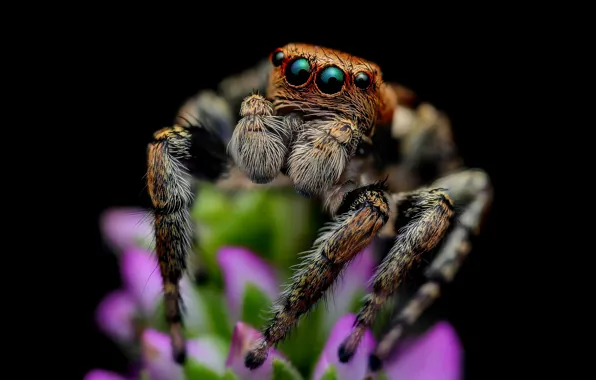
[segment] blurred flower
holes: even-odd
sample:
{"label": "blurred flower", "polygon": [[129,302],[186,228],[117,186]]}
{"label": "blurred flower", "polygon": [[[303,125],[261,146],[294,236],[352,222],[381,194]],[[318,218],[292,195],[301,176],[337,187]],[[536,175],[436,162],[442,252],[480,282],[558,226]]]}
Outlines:
{"label": "blurred flower", "polygon": [[137,208],[114,208],[104,211],[100,218],[100,228],[106,242],[118,253],[134,247],[147,247],[152,244],[153,238],[152,216],[148,210]]}
{"label": "blurred flower", "polygon": [[[439,322],[420,337],[400,346],[392,356],[383,364],[383,370],[389,379],[412,380],[461,380],[462,349],[456,333],[452,326],[446,322]],[[330,366],[334,366],[339,380],[362,380],[368,375],[368,359],[375,346],[374,339],[370,331],[366,332],[356,353],[349,363],[340,363],[337,354],[339,346],[350,333],[355,319],[354,314],[349,314],[342,317],[334,326],[328,340],[315,368],[312,380],[319,380]]]}
{"label": "blurred flower", "polygon": [[116,373],[109,371],[98,369],[94,369],[87,373],[83,379],[84,380],[128,380],[128,379]]}
{"label": "blurred flower", "polygon": [[[218,206],[199,196],[210,208],[211,220],[220,220],[220,230],[202,235],[202,243],[209,239],[211,279],[219,277],[218,281],[206,285],[196,286],[185,276],[181,282],[181,291],[185,306],[185,328],[188,358],[209,373],[180,366],[172,360],[170,338],[164,331],[164,317],[158,313],[162,300],[162,282],[156,257],[151,251],[152,230],[150,214],[144,210],[131,208],[107,210],[102,217],[101,226],[105,239],[118,254],[123,286],[104,297],[96,309],[96,321],[103,332],[118,342],[137,349],[125,350],[127,355],[140,355],[131,358],[148,379],[193,380],[197,378],[227,378],[226,371],[232,371],[238,379],[271,379],[274,373],[286,373],[279,378],[302,379],[295,370],[299,367],[303,374],[312,371],[312,380],[318,380],[334,371],[338,380],[360,380],[368,377],[368,358],[376,344],[370,331],[366,332],[356,353],[348,364],[340,363],[337,356],[339,346],[351,331],[355,318],[353,311],[356,300],[365,293],[376,264],[371,247],[367,247],[349,265],[335,287],[325,307],[319,308],[320,315],[305,321],[294,333],[299,339],[289,339],[279,350],[271,349],[266,362],[254,372],[244,367],[244,356],[261,335],[257,328],[265,322],[263,318],[281,290],[279,273],[286,277],[288,263],[294,259],[285,251],[295,254],[286,241],[299,226],[280,222],[280,213],[271,211],[264,214],[264,200],[254,195],[240,199],[234,208],[224,201]],[[404,343],[383,365],[383,371],[389,379],[418,380],[459,380],[461,376],[462,349],[456,333],[448,323],[440,322],[418,338]],[[118,380],[139,379],[140,373],[130,377],[105,370],[93,369],[83,380]],[[264,244],[264,237],[278,243]],[[236,210],[242,218],[234,218]],[[285,203],[279,197],[278,206]],[[276,221],[262,221],[269,217]],[[269,249],[267,255],[260,251]]]}
{"label": "blurred flower", "polygon": [[337,378],[343,380],[361,380],[365,378],[368,366],[368,359],[374,348],[375,342],[371,332],[367,330],[356,352],[349,363],[340,363],[338,357],[338,351],[339,347],[343,341],[350,333],[356,318],[354,314],[348,314],[339,319],[331,331],[329,337],[315,368],[313,380],[319,380],[323,375],[330,365],[334,366],[337,372]]}
{"label": "blurred flower", "polygon": [[325,312],[324,325],[324,330],[329,331],[342,315],[349,313],[356,296],[360,294],[363,295],[367,288],[367,284],[373,276],[375,267],[374,253],[371,246],[368,246],[349,263],[342,276],[335,287],[333,292],[328,299],[328,305]]}
{"label": "blurred flower", "polygon": [[104,297],[97,308],[96,313],[96,321],[100,329],[107,335],[117,341],[122,343],[127,342],[132,342],[135,336],[134,325],[135,316],[137,312],[133,298],[125,290],[116,290]]}
{"label": "blurred flower", "polygon": [[[150,321],[161,299],[162,289],[161,278],[157,259],[148,251],[138,248],[132,248],[125,251],[120,257],[120,266],[123,285],[123,289],[116,290],[104,297],[96,310],[96,318],[98,325],[103,332],[117,341],[122,342],[130,342],[134,339],[137,329],[135,325],[139,320]],[[185,305],[187,320],[186,329],[193,331],[205,331],[205,313],[198,297],[194,296],[190,281],[185,277],[180,284],[182,297]]]}
{"label": "blurred flower", "polygon": [[462,348],[456,332],[448,322],[439,322],[417,339],[405,344],[398,348],[392,358],[390,357],[384,365],[384,370],[388,375],[390,379],[419,380],[460,380],[462,376]]}
{"label": "blurred flower", "polygon": [[[141,342],[143,363],[151,380],[185,380],[183,368],[172,360],[171,345],[169,335],[150,329],[146,329],[143,334]],[[224,367],[224,356],[219,345],[214,340],[198,338],[200,339],[191,339],[187,341],[187,354],[189,359],[193,359],[222,376]]]}
{"label": "blurred flower", "polygon": [[247,284],[251,283],[259,288],[266,295],[273,301],[279,295],[280,288],[273,268],[257,255],[247,249],[240,247],[223,247],[218,251],[217,260],[219,265],[224,275],[226,300],[232,317],[235,322],[241,317],[242,303],[246,290]]}
{"label": "blurred flower", "polygon": [[133,248],[125,251],[120,260],[120,268],[123,285],[126,290],[137,304],[141,312],[147,315],[153,312],[157,302],[160,298],[162,290],[162,281],[157,260],[152,253],[138,248]]}
{"label": "blurred flower", "polygon": [[246,368],[244,364],[244,358],[255,341],[262,337],[261,333],[252,327],[241,322],[237,322],[234,329],[231,345],[225,365],[232,370],[238,376],[240,380],[263,379],[270,379],[273,370],[272,363],[274,358],[284,358],[280,353],[273,349],[269,352],[269,356],[262,366],[253,371]]}

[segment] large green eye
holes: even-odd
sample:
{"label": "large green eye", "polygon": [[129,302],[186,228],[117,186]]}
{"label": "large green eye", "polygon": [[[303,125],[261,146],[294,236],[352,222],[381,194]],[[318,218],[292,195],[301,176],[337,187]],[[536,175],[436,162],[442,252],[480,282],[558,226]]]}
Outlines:
{"label": "large green eye", "polygon": [[310,63],[307,59],[303,58],[297,58],[288,64],[285,73],[288,83],[295,86],[299,86],[307,82],[310,76],[311,72],[311,67]]}
{"label": "large green eye", "polygon": [[345,75],[343,71],[337,67],[333,66],[328,66],[320,72],[317,78],[317,85],[320,90],[324,93],[329,94],[333,94],[338,92],[342,89],[345,79]]}

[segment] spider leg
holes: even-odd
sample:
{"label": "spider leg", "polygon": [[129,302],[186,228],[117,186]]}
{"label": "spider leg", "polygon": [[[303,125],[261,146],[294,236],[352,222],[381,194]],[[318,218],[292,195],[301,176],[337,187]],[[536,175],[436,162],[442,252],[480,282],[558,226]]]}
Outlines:
{"label": "spider leg", "polygon": [[[186,356],[185,344],[182,329],[182,313],[183,305],[179,287],[179,283],[187,267],[186,258],[193,242],[193,230],[190,215],[190,208],[194,198],[192,177],[218,183],[229,173],[230,161],[226,153],[226,145],[233,136],[237,110],[245,94],[251,91],[263,91],[267,85],[270,62],[264,60],[254,67],[221,82],[217,92],[205,90],[188,99],[178,111],[174,125],[155,132],[147,151],[147,186],[153,209],[155,237],[155,247],[159,262],[164,291],[165,316],[169,325],[173,356],[175,361],[182,364]],[[264,117],[261,106],[267,108],[268,104],[257,100],[255,109],[250,107],[256,103],[248,100],[241,108],[241,116],[253,116],[268,127],[278,127],[278,121],[273,118]],[[260,124],[245,123],[250,127],[257,128]],[[239,131],[245,131],[240,122]]]}
{"label": "spider leg", "polygon": [[237,74],[229,77],[222,80],[218,86],[218,93],[235,109],[239,109],[247,94],[254,92],[259,93],[265,93],[272,67],[271,61],[266,57],[252,67]]}
{"label": "spider leg", "polygon": [[444,236],[451,222],[454,211],[453,203],[448,195],[443,189],[422,189],[411,192],[398,194],[393,198],[396,202],[396,224],[397,236],[391,249],[377,269],[373,281],[373,292],[366,297],[366,301],[358,314],[350,334],[339,347],[338,355],[341,362],[348,362],[355,353],[366,329],[370,327],[374,321],[377,313],[402,282],[406,274],[419,260],[423,253],[428,252],[436,246]]}
{"label": "spider leg", "polygon": [[440,286],[452,281],[464,259],[465,259],[471,248],[469,241],[470,234],[477,235],[484,215],[491,203],[492,193],[488,176],[481,170],[468,170],[441,178],[434,183],[432,187],[448,188],[447,192],[458,206],[465,205],[461,213],[457,218],[457,222],[441,246],[437,255],[425,272],[427,282],[420,287],[417,292],[396,317],[391,328],[380,341],[370,361],[370,365],[372,372],[378,370],[383,362],[391,353],[402,336],[406,327],[414,323],[417,319],[440,295]]}
{"label": "spider leg", "polygon": [[390,211],[383,184],[375,183],[347,192],[333,222],[323,228],[313,246],[295,273],[292,282],[276,303],[273,317],[264,331],[262,340],[257,341],[245,358],[245,365],[252,370],[258,367],[267,359],[269,348],[285,338],[289,331],[299,318],[310,310],[333,284],[341,273],[346,264],[367,246],[387,221]]}
{"label": "spider leg", "polygon": [[[188,101],[181,109],[178,118],[180,123],[155,132],[147,151],[147,186],[153,209],[155,240],[155,248],[163,281],[165,316],[170,328],[170,334],[174,359],[177,363],[183,363],[186,355],[184,338],[182,331],[182,299],[180,294],[179,283],[186,268],[186,259],[192,243],[193,230],[189,210],[194,198],[191,186],[191,175],[213,181],[226,171],[228,162],[224,143],[219,135],[229,116],[224,109],[215,112],[214,102],[218,97],[200,95]],[[221,123],[218,129],[217,120]]]}

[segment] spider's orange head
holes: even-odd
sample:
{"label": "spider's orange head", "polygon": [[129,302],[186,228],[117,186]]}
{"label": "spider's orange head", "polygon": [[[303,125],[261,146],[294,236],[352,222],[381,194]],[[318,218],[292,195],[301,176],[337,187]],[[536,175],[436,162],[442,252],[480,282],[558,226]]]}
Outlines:
{"label": "spider's orange head", "polygon": [[298,111],[306,120],[332,114],[346,117],[355,121],[361,133],[366,136],[371,136],[374,131],[374,124],[386,122],[392,113],[393,107],[387,96],[388,89],[383,83],[381,70],[377,64],[336,50],[305,44],[289,44],[274,51],[270,56],[273,67],[267,92],[268,98],[272,99],[276,113],[281,115]]}

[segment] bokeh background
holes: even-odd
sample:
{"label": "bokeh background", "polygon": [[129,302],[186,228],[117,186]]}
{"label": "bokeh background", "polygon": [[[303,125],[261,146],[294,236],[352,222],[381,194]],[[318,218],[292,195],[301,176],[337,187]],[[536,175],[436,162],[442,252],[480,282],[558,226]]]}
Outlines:
{"label": "bokeh background", "polygon": [[84,329],[85,354],[79,362],[78,379],[89,369],[97,367],[120,371],[126,367],[125,357],[119,353],[116,345],[96,330],[92,316],[98,300],[109,291],[120,285],[116,260],[100,237],[97,220],[101,211],[114,206],[149,206],[149,200],[144,191],[145,149],[153,131],[171,123],[177,109],[184,100],[202,88],[212,88],[226,76],[249,67],[275,48],[289,42],[310,42],[343,50],[373,60],[382,66],[386,80],[399,82],[415,90],[422,100],[429,101],[450,116],[460,151],[467,166],[484,168],[491,177],[496,189],[495,203],[485,229],[460,273],[433,311],[450,321],[460,334],[466,353],[466,374],[468,379],[483,378],[487,369],[498,367],[500,363],[495,355],[495,342],[504,338],[498,326],[503,295],[498,286],[502,273],[498,263],[502,253],[497,251],[496,221],[504,211],[499,199],[498,151],[503,148],[493,140],[499,127],[492,116],[497,112],[491,90],[500,84],[486,71],[495,61],[488,41],[481,43],[465,31],[434,34],[426,37],[423,33],[406,33],[398,28],[358,33],[343,33],[340,28],[310,36],[305,33],[257,33],[241,36],[222,25],[220,29],[199,25],[190,36],[188,30],[178,33],[166,24],[158,28],[129,30],[115,38],[104,39],[97,37],[97,56],[102,71],[92,82],[106,94],[92,104],[92,117],[106,128],[96,134],[101,141],[101,157],[95,160],[97,177],[95,202],[88,222],[93,230],[93,244],[92,259],[84,261],[86,296],[80,308]]}

